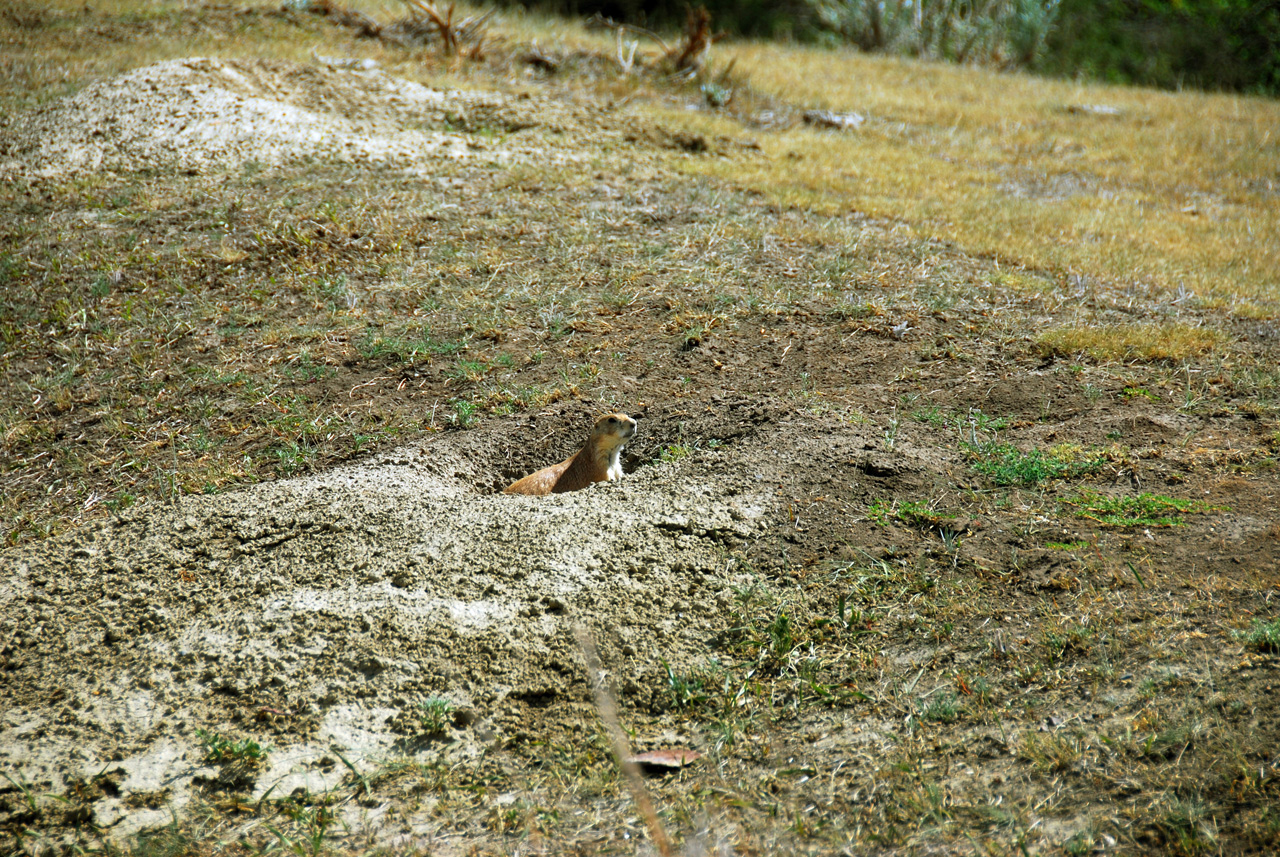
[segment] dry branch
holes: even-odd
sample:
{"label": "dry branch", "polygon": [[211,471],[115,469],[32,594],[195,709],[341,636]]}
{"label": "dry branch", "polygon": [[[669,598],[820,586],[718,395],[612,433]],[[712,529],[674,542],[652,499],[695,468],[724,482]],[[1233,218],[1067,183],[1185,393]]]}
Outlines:
{"label": "dry branch", "polygon": [[452,2],[442,13],[437,4],[428,0],[402,0],[410,10],[411,20],[410,25],[420,31],[427,25],[434,30],[441,41],[443,51],[450,56],[463,55],[477,59],[481,56],[485,28],[493,10],[454,22],[455,6]]}
{"label": "dry branch", "polygon": [[711,15],[705,7],[700,7],[696,10],[689,9],[686,23],[683,46],[678,50],[669,50],[666,55],[671,61],[676,72],[692,74],[700,70],[710,50],[712,44],[724,37],[724,33],[712,34],[710,27]]}

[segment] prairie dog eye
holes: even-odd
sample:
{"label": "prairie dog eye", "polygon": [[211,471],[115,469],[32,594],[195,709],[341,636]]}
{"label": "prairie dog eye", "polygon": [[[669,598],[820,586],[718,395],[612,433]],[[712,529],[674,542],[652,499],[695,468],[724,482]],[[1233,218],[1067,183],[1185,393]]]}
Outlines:
{"label": "prairie dog eye", "polygon": [[616,418],[611,416],[607,420],[610,425],[614,425],[618,422]]}

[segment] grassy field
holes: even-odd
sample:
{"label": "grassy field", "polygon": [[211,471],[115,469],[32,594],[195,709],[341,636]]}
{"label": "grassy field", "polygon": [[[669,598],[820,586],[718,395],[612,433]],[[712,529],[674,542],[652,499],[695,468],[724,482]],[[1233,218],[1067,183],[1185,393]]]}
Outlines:
{"label": "grassy field", "polygon": [[[476,149],[545,152],[503,164],[440,160],[429,176],[355,162],[14,176],[0,184],[0,527],[9,550],[60,550],[58,537],[121,512],[314,472],[424,439],[497,449],[505,426],[568,408],[649,411],[636,466],[709,467],[743,431],[778,432],[778,459],[796,479],[779,490],[767,536],[725,549],[725,561],[761,582],[728,596],[704,651],[676,653],[618,701],[624,727],[685,734],[707,754],[701,766],[647,782],[672,853],[1266,854],[1280,848],[1280,634],[1276,457],[1280,425],[1280,104],[1266,99],[1114,88],[793,46],[720,42],[700,75],[676,78],[642,40],[631,74],[619,64],[617,39],[576,22],[505,12],[492,19],[482,59],[372,39],[310,11],[119,0],[95,4],[17,2],[0,11],[0,134],[91,84],[155,61],[196,56],[316,63],[315,54],[374,59],[387,74],[437,87],[484,90],[550,107],[538,122],[454,115],[442,127]],[[388,805],[406,818],[421,810],[453,833],[413,853],[653,853],[654,827],[637,815],[600,720],[565,727],[560,710],[530,713],[516,737],[472,766],[389,760],[320,801],[280,795],[250,805],[231,774],[191,816],[121,842],[86,820],[102,782],[48,797],[14,769],[0,791],[0,847],[148,854],[404,852],[345,833],[335,807]],[[215,765],[253,768],[257,743],[208,731],[202,739]],[[810,109],[860,114],[862,123],[844,132],[805,123]],[[805,451],[814,434],[849,441],[827,461]],[[405,14],[398,3],[356,4],[382,23]],[[421,730],[442,733],[445,703],[423,708]],[[22,630],[0,645],[3,663],[22,663]]]}

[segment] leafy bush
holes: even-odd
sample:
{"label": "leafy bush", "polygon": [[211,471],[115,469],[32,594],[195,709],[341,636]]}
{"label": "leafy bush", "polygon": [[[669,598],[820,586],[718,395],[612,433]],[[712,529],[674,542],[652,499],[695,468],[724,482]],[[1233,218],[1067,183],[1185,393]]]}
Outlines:
{"label": "leafy bush", "polygon": [[1029,65],[1035,60],[1054,22],[1058,0],[992,0],[988,3],[964,0],[810,0],[823,27],[865,50],[876,50],[960,61],[993,62],[1004,65]]}

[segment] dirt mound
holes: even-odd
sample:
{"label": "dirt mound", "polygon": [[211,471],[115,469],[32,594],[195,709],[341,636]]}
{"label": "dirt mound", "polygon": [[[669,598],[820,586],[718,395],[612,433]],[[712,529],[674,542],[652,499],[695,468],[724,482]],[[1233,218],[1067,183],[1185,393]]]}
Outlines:
{"label": "dirt mound", "polygon": [[496,93],[441,91],[375,71],[352,71],[278,61],[193,58],[161,62],[88,87],[72,97],[54,103],[17,120],[0,135],[0,175],[29,171],[49,175],[96,170],[128,171],[170,168],[197,172],[249,163],[268,165],[307,160],[369,161],[411,167],[442,159],[475,156],[479,152],[498,161],[517,150],[483,150],[457,131],[480,124],[513,130],[541,123],[540,105]]}
{"label": "dirt mound", "polygon": [[6,662],[6,710],[0,725],[0,760],[42,781],[70,784],[112,769],[119,797],[96,802],[94,822],[120,836],[164,821],[169,809],[150,809],[136,796],[163,792],[176,810],[219,775],[205,760],[197,730],[226,730],[245,717],[279,737],[268,768],[253,774],[257,794],[330,788],[347,770],[319,764],[334,748],[357,763],[395,750],[424,750],[417,725],[423,699],[447,697],[461,713],[450,754],[478,752],[491,738],[518,732],[533,713],[588,704],[587,687],[572,628],[580,622],[593,632],[625,695],[640,702],[657,690],[661,659],[704,653],[736,581],[723,547],[754,535],[767,504],[752,476],[681,472],[675,465],[649,466],[614,484],[544,499],[479,493],[483,463],[498,454],[496,437],[469,451],[447,436],[361,465],[221,496],[188,498],[172,508],[146,508],[5,557],[0,586],[0,622],[25,654]]}

